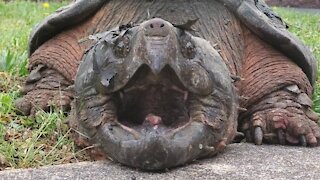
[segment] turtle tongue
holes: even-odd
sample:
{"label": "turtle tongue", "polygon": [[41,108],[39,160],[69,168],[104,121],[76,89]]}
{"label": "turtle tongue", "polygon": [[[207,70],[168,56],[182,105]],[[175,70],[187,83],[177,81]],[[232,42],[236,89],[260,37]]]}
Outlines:
{"label": "turtle tongue", "polygon": [[158,127],[162,122],[162,118],[159,116],[154,115],[154,114],[151,113],[147,115],[145,119],[145,123],[147,123],[151,125],[152,127],[153,125],[153,129],[157,129]]}

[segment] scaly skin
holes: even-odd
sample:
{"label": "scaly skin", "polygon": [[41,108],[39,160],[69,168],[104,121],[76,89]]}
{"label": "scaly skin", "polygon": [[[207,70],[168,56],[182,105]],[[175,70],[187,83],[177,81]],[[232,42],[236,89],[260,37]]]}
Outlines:
{"label": "scaly skin", "polygon": [[30,74],[27,79],[24,86],[21,91],[24,96],[16,101],[16,111],[25,115],[34,116],[37,111],[42,110],[48,111],[52,106],[61,107],[65,110],[70,110],[70,105],[73,98],[73,89],[72,87],[78,66],[85,49],[88,47],[89,43],[79,43],[79,40],[85,36],[86,29],[89,23],[83,23],[70,30],[63,32],[46,42],[31,55],[29,59],[29,66]]}
{"label": "scaly skin", "polygon": [[[148,31],[149,35],[158,42],[151,42],[148,50],[143,44],[137,45],[142,38],[131,40],[125,36],[126,32],[121,32],[114,37],[123,36],[120,44],[106,40],[107,46],[99,46],[100,60],[91,68],[89,60],[80,71],[83,76],[75,85],[79,87],[74,109],[73,116],[76,121],[72,126],[90,138],[78,139],[79,144],[90,145],[89,141],[102,144],[105,152],[111,151],[115,157],[119,157],[123,163],[148,169],[164,168],[174,166],[176,162],[181,160],[181,152],[185,153],[184,161],[215,154],[223,150],[235,133],[236,119],[240,124],[238,129],[247,134],[247,140],[260,144],[264,142],[270,143],[318,146],[320,130],[316,123],[318,119],[311,109],[312,82],[314,79],[310,74],[315,71],[311,63],[307,64],[308,57],[295,59],[290,59],[257,37],[263,38],[267,33],[256,27],[256,35],[250,32],[229,10],[219,1],[203,1],[194,4],[193,8],[189,9],[190,4],[186,1],[169,1],[146,3],[142,1],[134,1],[130,4],[123,0],[113,0],[108,3],[85,25],[76,26],[59,34],[45,43],[34,52],[30,58],[30,68],[31,72],[24,89],[24,97],[16,102],[22,113],[34,115],[38,109],[47,110],[53,103],[68,110],[74,95],[71,89],[79,62],[89,44],[79,44],[79,40],[90,35],[116,27],[119,23],[138,22],[147,19],[145,9],[150,9],[151,17],[158,16],[169,18],[171,23],[181,23],[191,19],[200,18],[191,29],[191,23],[179,26],[188,30],[195,29],[200,37],[197,42],[208,41],[207,45],[195,47],[188,37],[178,33],[171,38],[169,48],[153,48],[152,43],[157,44],[167,30],[161,26],[163,21],[159,20],[152,26],[151,19],[140,31]],[[162,105],[171,107],[158,111],[161,99],[168,94],[172,95],[176,94],[165,86],[177,83],[166,83],[167,75],[159,76],[160,71],[169,63],[184,84],[184,88],[174,88],[184,95],[170,96],[169,100],[180,101],[173,97],[183,98],[191,112],[178,114],[183,119],[187,113],[195,123],[188,129],[189,123],[173,130],[172,136],[180,133],[186,139],[197,139],[188,148],[184,140],[169,144],[167,139],[153,139],[154,132],[158,133],[166,122],[174,111],[170,111],[172,104],[165,101]],[[138,103],[156,107],[146,108],[142,105],[136,108],[147,112],[141,114],[128,110],[122,112],[130,112],[127,118],[134,114],[139,114],[145,122],[141,124],[151,127],[146,134],[136,132],[142,129],[129,128],[117,121],[119,103],[125,103],[121,90],[132,91],[124,93],[124,97],[135,97],[135,93],[142,95]],[[177,147],[170,151],[169,161],[161,166],[145,167],[144,161],[154,155],[153,151],[159,151],[157,161],[162,159],[168,151],[163,146]],[[142,75],[141,81],[132,81],[139,84],[128,84],[130,79],[141,64],[146,64],[153,73]],[[135,140],[141,138],[134,150],[130,149],[133,144],[122,147],[112,140],[125,139],[132,136]],[[221,69],[220,62],[206,60],[220,58],[224,61],[230,73]],[[237,93],[229,83],[230,74],[240,81],[235,83]],[[240,114],[235,110],[238,103],[236,96],[242,96],[239,109],[248,111]],[[95,93],[82,96],[81,91],[87,87]],[[200,140],[192,137],[192,134],[207,140],[206,145],[199,144]],[[128,49],[138,47],[133,56],[138,57],[131,59],[126,57],[133,54]],[[197,60],[196,53],[204,47],[211,49],[206,49]],[[152,149],[141,153],[141,143]],[[293,52],[280,44],[278,44],[284,53]],[[110,18],[111,8],[113,13],[122,15]],[[145,141],[141,135],[153,135]],[[297,51],[312,56],[308,51]],[[139,154],[139,160],[131,160]],[[135,100],[128,109],[135,106]],[[218,87],[218,92],[210,91]],[[301,69],[304,64],[309,68]],[[153,97],[159,95],[159,100]],[[205,55],[214,55],[209,58]],[[116,82],[111,85],[112,79]],[[83,72],[88,69],[93,71]],[[169,72],[169,77],[174,77]],[[126,153],[123,149],[129,149]],[[200,130],[202,135],[197,134]],[[151,87],[149,92],[147,87]]]}
{"label": "scaly skin", "polygon": [[54,70],[45,67],[41,65],[36,67],[42,67],[41,69],[37,68],[31,72],[22,91],[23,97],[17,100],[16,103],[17,112],[25,115],[29,115],[33,117],[37,111],[42,110],[48,111],[50,107],[59,107],[66,111],[70,110],[70,105],[73,98],[73,91],[71,87],[70,89],[71,82],[67,80],[61,74]]}
{"label": "scaly skin", "polygon": [[257,144],[267,143],[278,144],[284,144],[308,146],[319,146],[320,129],[317,124],[318,118],[316,114],[311,110],[312,104],[311,96],[312,94],[312,87],[308,79],[301,69],[289,59],[247,31],[246,34],[246,60],[244,65],[243,80],[239,83],[240,93],[248,99],[241,101],[241,105],[249,110],[241,114],[239,118],[240,125],[239,129],[245,133],[247,137],[247,141],[254,142]]}
{"label": "scaly skin", "polygon": [[319,146],[320,142],[320,129],[317,123],[318,119],[317,115],[311,110],[311,99],[304,93],[299,90],[295,92],[291,92],[287,87],[283,89],[272,93],[268,95],[261,101],[251,108],[247,114],[249,116],[243,118],[247,119],[241,128],[246,134],[247,141],[253,142],[258,145],[263,143],[282,144],[282,145],[287,144],[305,146]]}

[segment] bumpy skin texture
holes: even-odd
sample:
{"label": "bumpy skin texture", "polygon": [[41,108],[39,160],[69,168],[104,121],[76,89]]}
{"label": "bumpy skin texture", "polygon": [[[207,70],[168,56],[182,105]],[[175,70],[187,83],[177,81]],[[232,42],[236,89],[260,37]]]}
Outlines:
{"label": "bumpy skin texture", "polygon": [[46,67],[42,67],[42,71],[40,70],[41,65],[39,65],[37,69],[31,72],[39,74],[35,76],[40,78],[33,79],[32,81],[28,79],[22,91],[23,95],[24,94],[23,98],[16,100],[16,106],[19,110],[18,112],[23,114],[28,115],[34,116],[37,111],[42,109],[48,111],[50,106],[56,106],[60,107],[65,110],[70,110],[70,104],[72,100],[73,96],[73,92],[67,89],[71,83],[71,82],[67,80],[60,74],[55,71],[50,69],[46,69]]}
{"label": "bumpy skin texture", "polygon": [[89,138],[91,143],[100,144],[103,150],[113,159],[127,165],[149,170],[157,170],[177,166],[191,161],[195,159],[214,155],[219,152],[233,139],[237,125],[235,118],[237,114],[237,101],[229,72],[220,55],[211,46],[207,41],[193,36],[184,30],[175,27],[170,23],[158,18],[154,18],[145,22],[138,26],[118,30],[108,31],[100,35],[96,35],[99,40],[86,54],[77,74],[75,85],[76,92],[75,111],[72,124]]}
{"label": "bumpy skin texture", "polygon": [[[83,55],[87,52],[84,63],[80,69],[76,84],[77,97],[74,105],[72,126],[86,136],[78,135],[77,142],[81,145],[88,146],[91,142],[100,145],[97,152],[108,152],[111,157],[120,162],[145,169],[158,169],[175,166],[197,158],[212,155],[224,149],[234,135],[236,122],[240,123],[237,130],[244,133],[248,141],[258,144],[265,143],[303,145],[301,146],[318,146],[320,142],[320,129],[317,123],[318,117],[311,109],[312,104],[311,97],[317,71],[313,55],[299,40],[288,32],[280,17],[273,13],[262,1],[250,0],[202,0],[196,1],[170,0],[145,2],[141,0],[113,0],[109,1],[95,0],[103,7],[85,5],[85,1],[79,0],[78,10],[84,11],[83,17],[77,18],[70,30],[58,29],[65,26],[65,21],[77,12],[75,8],[59,12],[57,16],[52,16],[37,28],[31,41],[30,74],[23,91],[25,95],[17,103],[17,107],[25,114],[34,114],[38,108],[45,109],[53,103],[68,107],[74,95],[69,86],[74,84],[76,70]],[[145,138],[140,142],[149,142],[144,144],[135,143],[136,150],[146,147],[150,149],[136,159],[131,158],[141,153],[127,147],[133,145],[125,144],[127,152],[122,152],[120,146],[113,146],[114,139],[126,137],[135,138],[140,136],[123,122],[116,122],[117,116],[124,120],[132,115],[122,117],[117,113],[118,107],[109,102],[115,99],[126,100],[129,96],[128,110],[136,105],[129,105],[134,96],[140,98],[135,102],[153,107],[160,106],[158,98],[169,97],[177,102],[182,102],[186,97],[193,99],[192,93],[205,94],[218,86],[211,88],[204,86],[201,90],[189,83],[190,73],[180,75],[180,81],[185,83],[178,88],[167,82],[165,76],[161,76],[164,83],[170,86],[162,91],[152,86],[140,88],[155,78],[152,74],[143,74],[137,77],[148,77],[142,81],[130,80],[142,62],[131,63],[130,58],[123,64],[119,63],[112,68],[102,65],[108,60],[101,58],[93,58],[93,50],[85,51],[91,46],[100,48],[98,55],[106,53],[106,57],[112,53],[126,54],[128,49],[142,47],[138,40],[130,40],[130,45],[101,48],[101,41],[98,37],[98,43],[87,39],[89,35],[110,31],[110,29],[135,22],[140,23],[152,17],[160,17],[187,31],[196,30],[191,37],[199,37],[208,41],[212,47],[204,51],[212,52],[217,51],[230,72],[225,74],[225,78],[231,74],[237,91],[229,93],[230,97],[239,96],[239,102],[232,100],[233,104],[214,104],[226,100],[227,95],[215,94],[213,102],[206,98],[197,98],[188,102],[197,110],[190,114],[199,123],[186,130],[178,129],[180,135],[190,138],[192,133],[197,138],[196,130],[213,131],[214,138],[208,133],[203,138],[212,143],[198,143],[198,148],[212,153],[196,155],[179,150],[185,140],[170,144],[164,144],[165,140]],[[148,128],[161,129],[163,124],[167,123],[165,119],[175,113],[154,114],[151,109],[141,109],[146,112],[139,114],[146,119],[141,125]],[[146,63],[156,75],[161,66],[170,61],[159,61],[168,50],[162,51],[157,50],[151,64]],[[187,54],[190,60],[193,55],[192,46],[187,46],[188,42],[179,37],[172,43],[173,47],[184,45],[184,49],[173,54]],[[164,147],[172,148],[169,154],[187,154],[179,159],[172,158],[167,163],[157,164],[158,160],[166,156],[160,151]],[[230,110],[229,117],[235,118],[224,121],[208,121],[208,115],[213,117]],[[173,61],[170,66],[180,67],[185,72],[191,72],[190,67]],[[209,110],[196,104],[208,105],[208,103],[220,110]],[[194,24],[182,24],[194,19],[200,19]],[[165,106],[172,107],[170,101],[161,100]],[[92,90],[85,94],[79,93],[87,87]],[[153,156],[157,159],[146,164],[146,160]],[[203,65],[210,70],[215,71],[211,65]],[[112,136],[111,129],[115,130],[118,134]],[[235,110],[231,110],[239,105],[239,114]],[[160,146],[152,146],[153,142],[159,142]],[[143,52],[152,52],[153,50],[146,48]],[[90,68],[95,75],[91,77],[89,72]],[[122,26],[122,30],[126,30],[130,26]],[[89,18],[93,11],[97,11],[95,15]],[[156,157],[152,153],[159,149]],[[114,77],[114,84],[108,85]],[[124,114],[133,112],[121,110]],[[153,137],[151,132],[145,137]],[[128,90],[123,94],[117,91]],[[133,91],[127,87],[135,87]],[[196,72],[202,72],[199,67]],[[115,76],[119,71],[121,76]],[[193,142],[200,142],[201,138]],[[215,83],[219,81],[210,79]],[[44,36],[50,32],[50,36]]]}
{"label": "bumpy skin texture", "polygon": [[30,56],[29,65],[30,74],[26,81],[25,85],[21,92],[25,95],[21,99],[17,100],[16,105],[20,112],[26,115],[34,116],[36,112],[40,109],[48,110],[49,106],[56,106],[65,108],[66,110],[70,109],[70,104],[73,98],[73,93],[72,88],[68,87],[74,83],[74,79],[78,65],[85,48],[78,44],[79,39],[84,30],[78,28],[64,32],[46,42]]}
{"label": "bumpy skin texture", "polygon": [[[317,124],[318,118],[316,114],[311,110],[312,102],[310,98],[312,94],[312,88],[307,77],[294,63],[277,51],[254,36],[250,32],[246,32],[246,55],[245,70],[243,76],[244,79],[239,87],[243,96],[247,96],[247,100],[242,101],[241,105],[249,110],[240,115],[240,130],[247,133],[247,140],[260,144],[264,141],[269,143],[292,144],[305,146],[307,145],[314,146],[319,145],[319,127]],[[256,128],[261,127],[262,133]],[[272,89],[272,92],[266,91]]]}

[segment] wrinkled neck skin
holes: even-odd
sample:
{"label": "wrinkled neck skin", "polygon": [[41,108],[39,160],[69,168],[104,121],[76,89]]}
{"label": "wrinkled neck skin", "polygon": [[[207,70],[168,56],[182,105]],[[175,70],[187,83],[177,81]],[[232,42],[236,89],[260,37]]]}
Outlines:
{"label": "wrinkled neck skin", "polygon": [[96,35],[97,42],[87,51],[79,68],[75,83],[76,89],[76,117],[79,121],[82,133],[90,137],[90,142],[99,145],[112,159],[127,165],[148,170],[158,170],[182,165],[195,159],[214,155],[223,150],[226,144],[231,141],[235,133],[237,125],[236,121],[237,115],[237,99],[228,68],[222,58],[209,42],[202,38],[196,37],[183,29],[177,28],[169,22],[159,18],[153,18],[135,26],[127,25]]}

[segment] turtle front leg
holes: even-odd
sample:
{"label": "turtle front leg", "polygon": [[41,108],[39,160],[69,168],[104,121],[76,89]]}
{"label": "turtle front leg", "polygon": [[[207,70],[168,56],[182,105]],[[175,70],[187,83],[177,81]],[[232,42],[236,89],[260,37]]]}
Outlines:
{"label": "turtle front leg", "polygon": [[258,145],[262,144],[262,142],[276,144],[286,144],[306,146],[320,146],[320,129],[317,123],[319,117],[311,110],[312,103],[311,99],[299,89],[297,85],[291,85],[274,92],[266,96],[258,103],[252,106],[246,114],[246,121],[241,127],[243,132],[245,132],[247,140],[253,142]]}
{"label": "turtle front leg", "polygon": [[85,44],[79,44],[78,40],[85,36],[85,32],[80,26],[61,33],[43,44],[30,56],[29,65],[30,73],[21,91],[22,97],[16,101],[16,107],[17,111],[25,115],[29,115],[34,116],[37,111],[42,110],[49,110],[51,106],[55,106],[60,107],[64,110],[70,110],[70,104],[73,99],[73,92],[72,87],[77,69],[78,66],[85,49],[89,45]]}
{"label": "turtle front leg", "polygon": [[21,90],[21,94],[24,96],[16,101],[16,108],[18,112],[25,115],[29,115],[34,116],[38,110],[43,110],[48,111],[50,106],[56,106],[60,107],[64,110],[70,110],[70,104],[73,98],[73,91],[71,87],[72,82],[68,81],[65,77],[58,72],[52,69],[48,68],[44,65],[40,64],[33,69],[27,79],[24,86]]}
{"label": "turtle front leg", "polygon": [[247,31],[246,34],[246,54],[242,79],[239,83],[238,87],[240,94],[244,97],[240,103],[242,107],[246,108],[248,112],[241,112],[239,119],[239,129],[245,133],[248,141],[258,144],[266,143],[285,144],[308,146],[320,146],[320,128],[317,122],[319,117],[311,110],[312,102],[311,97],[313,88],[305,73],[295,63],[278,51],[258,38],[254,35]]}

